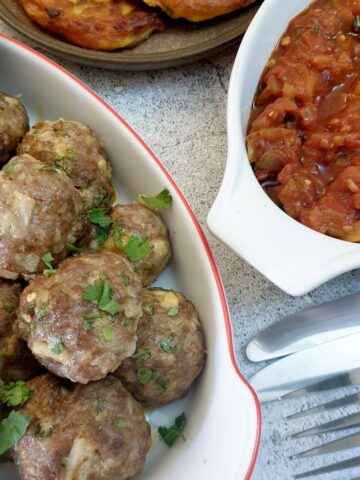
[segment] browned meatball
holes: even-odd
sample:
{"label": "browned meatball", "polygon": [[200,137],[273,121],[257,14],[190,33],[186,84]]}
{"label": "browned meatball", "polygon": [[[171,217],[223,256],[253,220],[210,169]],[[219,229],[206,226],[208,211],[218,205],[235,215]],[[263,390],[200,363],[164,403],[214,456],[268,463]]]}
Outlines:
{"label": "browned meatball", "polygon": [[19,142],[25,134],[29,127],[28,117],[24,107],[20,102],[18,98],[0,92],[0,162],[4,162],[8,160]]}
{"label": "browned meatball", "polygon": [[85,383],[105,377],[107,373],[112,372],[120,365],[121,361],[134,353],[136,346],[136,332],[138,320],[142,313],[142,298],[143,294],[141,281],[138,275],[128,268],[121,256],[108,252],[95,252],[70,258],[61,263],[56,273],[51,276],[42,276],[32,282],[21,294],[19,316],[21,333],[27,340],[29,348],[42,365],[52,372],[76,382]]}
{"label": "browned meatball", "polygon": [[50,375],[43,375],[27,383],[33,391],[32,397],[19,412],[33,416],[32,421],[25,435],[14,447],[14,456],[22,478],[29,480],[118,480],[128,479],[142,470],[150,443],[150,431],[141,408],[116,378],[111,377],[85,385],[69,386],[59,379]]}
{"label": "browned meatball", "polygon": [[74,121],[60,119],[55,121],[44,121],[37,124],[25,136],[18,148],[18,154],[29,154],[46,164],[51,168],[60,170],[68,175],[79,190],[85,201],[87,207],[100,207],[106,210],[110,205],[114,192],[111,182],[111,169],[104,148],[94,133],[86,126]]}
{"label": "browned meatball", "polygon": [[28,155],[15,157],[0,171],[0,277],[15,279],[20,275],[27,276],[42,272],[46,267],[42,260],[43,255],[50,252],[53,257],[54,265],[64,258],[67,252],[66,243],[73,243],[83,235],[87,222],[87,217],[84,213],[84,203],[80,195],[66,176],[56,171],[45,171],[41,162]]}
{"label": "browned meatball", "polygon": [[158,289],[150,289],[145,292],[143,308],[144,316],[139,320],[137,348],[135,354],[123,362],[115,374],[138,400],[149,406],[156,406],[165,404],[184,396],[188,391],[192,383],[201,371],[205,360],[205,345],[202,327],[193,304],[180,293]]}
{"label": "browned meatball", "polygon": [[16,326],[16,322],[21,286],[18,284],[0,280],[0,379],[6,382],[14,381],[28,378],[36,374],[40,367],[38,363],[30,353],[25,343],[19,336]]}
{"label": "browned meatball", "polygon": [[[105,248],[116,252],[124,256],[131,261],[132,265],[142,278],[144,286],[148,286],[154,282],[171,258],[171,248],[167,229],[159,215],[154,211],[144,205],[137,203],[127,205],[117,205],[112,209],[111,217],[114,223],[112,229],[112,234],[106,243]],[[146,242],[145,254],[138,248],[140,258],[136,261],[131,255],[131,248],[129,251],[129,242],[140,242]]]}

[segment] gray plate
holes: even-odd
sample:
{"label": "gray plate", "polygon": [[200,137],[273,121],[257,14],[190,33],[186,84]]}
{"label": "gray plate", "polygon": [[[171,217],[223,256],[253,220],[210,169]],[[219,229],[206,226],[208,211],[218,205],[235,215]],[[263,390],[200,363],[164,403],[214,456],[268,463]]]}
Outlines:
{"label": "gray plate", "polygon": [[154,34],[142,44],[134,48],[110,53],[90,50],[68,44],[37,26],[27,17],[23,9],[16,0],[1,0],[0,7],[0,18],[13,28],[33,41],[48,52],[56,54],[66,59],[88,65],[113,69],[126,70],[145,70],[168,67],[182,64],[202,58],[210,54],[220,51],[233,44],[243,35],[259,7],[259,1],[254,5],[242,9],[237,12],[209,21],[198,23],[169,20],[164,32]]}

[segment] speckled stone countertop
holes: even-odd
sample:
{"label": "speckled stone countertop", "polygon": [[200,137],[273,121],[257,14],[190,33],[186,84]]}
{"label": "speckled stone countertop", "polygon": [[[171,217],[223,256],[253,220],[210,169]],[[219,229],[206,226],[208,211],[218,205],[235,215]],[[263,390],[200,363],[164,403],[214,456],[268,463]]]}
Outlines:
{"label": "speckled stone countertop", "polygon": [[[263,365],[254,365],[247,361],[244,353],[247,342],[260,330],[286,315],[317,304],[360,291],[360,270],[351,272],[334,279],[304,297],[292,298],[281,291],[211,236],[206,226],[206,217],[219,189],[226,160],[226,112],[227,90],[232,66],[237,49],[233,48],[223,53],[189,65],[161,71],[139,72],[116,72],[81,66],[54,59],[77,76],[120,113],[127,122],[133,127],[165,165],[185,195],[202,226],[212,249],[223,280],[232,319],[236,356],[241,372],[248,378]],[[309,418],[291,422],[284,421],[284,417],[308,405],[316,404],[320,397],[323,402],[339,396],[341,392],[333,392],[319,397],[267,404],[263,408],[263,429],[260,452],[252,479],[257,480],[289,480],[296,473],[352,456],[360,455],[360,448],[340,454],[317,458],[309,458],[302,461],[288,459],[291,455],[321,443],[319,437],[300,440],[286,440],[290,433],[314,425],[314,418]],[[349,480],[360,474],[360,468],[357,472],[348,470],[321,477],[325,479]],[[7,27],[0,20],[0,31],[26,43],[30,43]],[[335,435],[327,435],[323,438],[330,441]],[[340,414],[336,411],[332,418]]]}

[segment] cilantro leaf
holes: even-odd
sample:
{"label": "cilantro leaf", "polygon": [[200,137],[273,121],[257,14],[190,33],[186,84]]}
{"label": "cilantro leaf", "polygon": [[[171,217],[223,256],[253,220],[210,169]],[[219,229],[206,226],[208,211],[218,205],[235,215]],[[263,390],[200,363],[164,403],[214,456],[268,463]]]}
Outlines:
{"label": "cilantro leaf", "polygon": [[171,206],[172,202],[172,197],[169,192],[169,190],[165,188],[164,190],[163,190],[157,195],[153,197],[149,197],[144,195],[140,196],[141,200],[148,206],[151,208],[159,209],[163,209],[168,208]]}
{"label": "cilantro leaf", "polygon": [[168,378],[167,377],[157,378],[156,384],[160,395],[163,395],[170,385],[170,382]]}
{"label": "cilantro leaf", "polygon": [[110,195],[105,188],[101,187],[98,189],[98,193],[93,202],[92,207],[93,208],[99,208],[103,210],[107,209],[109,205],[110,199]]}
{"label": "cilantro leaf", "polygon": [[137,378],[140,384],[145,385],[149,384],[154,374],[152,370],[147,368],[141,368],[136,371]]}
{"label": "cilantro leaf", "polygon": [[113,239],[114,243],[117,248],[122,248],[123,246],[123,244],[121,238],[123,235],[123,234],[118,224],[114,224],[113,229]]}
{"label": "cilantro leaf", "polygon": [[98,229],[96,237],[96,241],[97,243],[100,247],[104,245],[108,238],[110,232],[108,227],[102,227],[98,226]]}
{"label": "cilantro leaf", "polygon": [[89,217],[91,222],[100,226],[104,228],[109,226],[113,222],[110,216],[104,214],[103,210],[99,208],[94,208],[89,211]]}
{"label": "cilantro leaf", "polygon": [[171,343],[170,342],[166,340],[162,340],[159,345],[162,350],[168,353],[172,353],[176,351],[177,349],[176,345],[171,345]]}
{"label": "cilantro leaf", "polygon": [[102,317],[102,314],[99,312],[95,312],[93,313],[86,313],[82,314],[82,318],[84,318],[86,320],[91,320],[98,319]]}
{"label": "cilantro leaf", "polygon": [[26,401],[30,398],[33,392],[30,388],[27,387],[25,381],[18,380],[18,381],[5,384],[0,386],[0,402],[9,406],[20,406],[24,405]]}
{"label": "cilantro leaf", "polygon": [[176,307],[170,307],[168,310],[167,315],[171,317],[175,316],[179,313],[179,309]]}
{"label": "cilantro leaf", "polygon": [[111,341],[113,338],[113,328],[110,326],[104,326],[102,330],[103,335],[106,341]]}
{"label": "cilantro leaf", "polygon": [[153,245],[148,242],[147,236],[142,236],[144,237],[139,238],[133,235],[131,235],[129,240],[124,249],[124,250],[130,261],[134,262],[140,260],[144,257],[153,249]]}
{"label": "cilantro leaf", "polygon": [[61,340],[58,340],[52,348],[51,351],[56,354],[59,355],[64,351],[64,346]]}
{"label": "cilantro leaf", "polygon": [[8,163],[4,168],[4,176],[9,176],[13,171],[18,162],[19,161],[14,159],[9,162]]}
{"label": "cilantro leaf", "polygon": [[43,318],[44,317],[49,313],[50,309],[50,302],[46,302],[45,304],[41,305],[41,307],[39,307],[38,312],[39,318]]}
{"label": "cilantro leaf", "polygon": [[99,309],[105,311],[113,316],[120,312],[120,304],[113,300],[112,295],[112,290],[107,280],[102,277],[98,282],[92,285],[88,285],[84,291],[82,296],[83,300],[90,301],[97,301]]}
{"label": "cilantro leaf", "polygon": [[98,282],[94,284],[88,285],[85,289],[82,295],[82,299],[86,301],[98,301],[101,297],[102,292],[101,283],[100,286]]}
{"label": "cilantro leaf", "polygon": [[146,360],[150,358],[151,358],[151,353],[148,349],[141,347],[137,347],[135,353],[130,357],[134,359],[139,359]]}
{"label": "cilantro leaf", "polygon": [[99,302],[99,308],[104,311],[108,313],[113,316],[114,316],[120,312],[120,305],[114,300],[110,300],[106,305],[102,306],[101,307]]}
{"label": "cilantro leaf", "polygon": [[55,274],[57,270],[53,268],[52,264],[51,263],[54,259],[52,256],[51,252],[48,252],[42,256],[42,260],[45,265],[46,265],[47,269],[46,269],[42,272],[46,275],[51,275]]}
{"label": "cilantro leaf", "polygon": [[3,419],[0,423],[0,455],[6,452],[10,448],[18,442],[25,434],[32,417],[28,415],[22,415],[15,411],[12,411],[7,418]]}
{"label": "cilantro leaf", "polygon": [[183,413],[175,419],[174,425],[167,427],[161,426],[157,429],[163,441],[171,448],[180,436],[185,440],[183,434],[187,421],[185,413]]}
{"label": "cilantro leaf", "polygon": [[76,253],[80,253],[84,250],[83,249],[72,244],[68,243],[66,243],[65,246],[67,249],[68,250]]}

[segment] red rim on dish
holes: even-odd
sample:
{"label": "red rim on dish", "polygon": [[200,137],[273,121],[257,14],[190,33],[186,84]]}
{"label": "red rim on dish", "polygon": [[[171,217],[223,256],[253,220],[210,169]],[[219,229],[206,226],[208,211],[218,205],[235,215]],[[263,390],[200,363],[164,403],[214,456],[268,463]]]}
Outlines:
{"label": "red rim on dish", "polygon": [[247,387],[251,394],[255,403],[257,419],[257,429],[254,449],[248,470],[244,480],[250,480],[254,468],[260,444],[261,428],[261,410],[260,403],[255,392],[245,379],[240,372],[235,359],[233,344],[232,330],[227,302],[221,279],[212,253],[205,236],[193,212],[184,196],[169,173],[164,166],[151,150],[138,135],[115,110],[87,86],[76,77],[58,64],[26,45],[5,35],[0,33],[0,38],[14,44],[31,53],[60,71],[75,82],[92,96],[106,108],[129,132],[142,146],[164,173],[184,205],[198,233],[206,252],[214,276],[222,306],[223,314],[227,337],[230,358],[235,371],[242,383]]}

